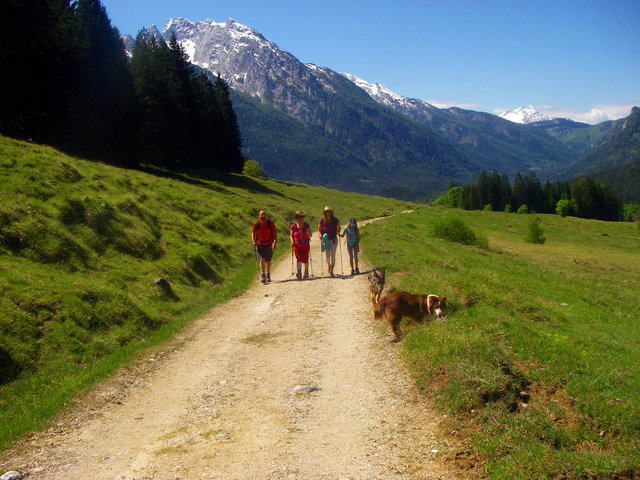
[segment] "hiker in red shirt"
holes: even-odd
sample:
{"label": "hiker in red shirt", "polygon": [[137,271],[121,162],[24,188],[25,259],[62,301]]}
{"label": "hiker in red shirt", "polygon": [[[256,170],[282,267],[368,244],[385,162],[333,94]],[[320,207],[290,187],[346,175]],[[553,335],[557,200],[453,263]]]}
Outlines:
{"label": "hiker in red shirt", "polygon": [[[297,263],[297,279],[308,278],[309,276],[308,264],[309,260],[310,246],[311,232],[309,224],[304,221],[306,215],[300,211],[296,211],[294,216],[295,220],[290,227],[290,241],[296,257]],[[301,273],[302,265],[304,265],[304,275]]]}
{"label": "hiker in red shirt", "polygon": [[273,251],[276,247],[277,239],[277,232],[273,221],[267,219],[265,211],[261,210],[258,215],[260,220],[254,222],[251,235],[252,245],[256,248],[260,263],[261,277],[262,283],[270,282],[270,268]]}

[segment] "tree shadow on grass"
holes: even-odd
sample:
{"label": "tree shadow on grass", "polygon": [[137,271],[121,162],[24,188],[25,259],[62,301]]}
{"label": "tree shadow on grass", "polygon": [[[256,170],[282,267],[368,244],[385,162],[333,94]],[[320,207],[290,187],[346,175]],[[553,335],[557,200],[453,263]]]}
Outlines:
{"label": "tree shadow on grass", "polygon": [[245,189],[252,193],[263,193],[288,198],[280,192],[274,190],[265,186],[253,178],[242,175],[218,171],[210,169],[205,170],[180,172],[167,170],[151,165],[144,165],[140,170],[158,177],[167,178],[184,182],[186,183],[222,193],[231,193],[229,190],[221,186],[212,184],[213,181],[222,183],[227,186],[241,188]]}

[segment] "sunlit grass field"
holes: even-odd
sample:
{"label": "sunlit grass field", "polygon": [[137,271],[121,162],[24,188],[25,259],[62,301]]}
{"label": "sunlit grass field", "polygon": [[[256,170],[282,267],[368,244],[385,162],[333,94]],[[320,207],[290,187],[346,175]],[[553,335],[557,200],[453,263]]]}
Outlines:
{"label": "sunlit grass field", "polygon": [[[132,359],[136,351],[165,341],[212,306],[243,291],[256,276],[257,265],[250,239],[251,226],[261,208],[266,210],[277,226],[281,243],[275,254],[289,254],[288,221],[296,210],[306,211],[308,223],[316,222],[326,204],[332,206],[340,219],[353,215],[362,218],[393,214],[407,207],[406,203],[388,199],[338,192],[329,189],[211,172],[203,177],[154,170],[146,172],[125,170],[66,156],[53,149],[0,137],[0,372],[0,449],[25,432],[46,426],[52,416],[80,392]],[[171,289],[162,289],[154,280],[166,279]]]}
{"label": "sunlit grass field", "polygon": [[[452,210],[436,207],[422,207],[411,213],[396,216],[363,228],[363,251],[373,264],[387,268],[387,283],[392,289],[446,295],[448,301],[447,321],[402,325],[406,335],[399,346],[425,394],[434,395],[439,406],[450,415],[452,427],[465,432],[486,464],[487,473],[495,479],[529,479],[638,478],[640,474],[640,233],[636,224],[605,222],[550,215],[539,215],[546,242],[542,245],[524,242],[531,216],[491,212]],[[439,220],[457,218],[481,239],[475,247],[428,235]]]}
{"label": "sunlit grass field", "polygon": [[[389,288],[448,296],[447,321],[401,325],[406,334],[398,346],[421,387],[447,415],[451,428],[469,437],[489,476],[498,479],[548,479],[635,478],[640,475],[640,234],[637,224],[603,222],[540,214],[545,244],[525,242],[532,216],[411,205],[393,200],[236,175],[213,174],[197,176],[158,171],[129,171],[69,157],[49,148],[0,137],[0,387],[1,449],[26,432],[43,427],[79,393],[133,359],[138,351],[165,341],[213,305],[239,293],[256,278],[257,266],[249,239],[250,225],[263,207],[277,224],[281,242],[276,254],[289,255],[287,221],[298,208],[306,212],[309,223],[316,222],[325,204],[331,205],[341,220],[354,216],[359,219],[397,214],[362,228],[363,252],[372,263],[386,268]],[[465,226],[464,244],[451,240],[445,226],[459,232]],[[172,286],[168,291],[153,282],[162,277]]]}

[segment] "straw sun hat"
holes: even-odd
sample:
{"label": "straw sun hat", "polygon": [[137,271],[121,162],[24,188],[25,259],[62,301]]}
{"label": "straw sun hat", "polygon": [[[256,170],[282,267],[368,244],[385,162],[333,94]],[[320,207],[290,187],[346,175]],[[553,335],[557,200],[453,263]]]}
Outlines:
{"label": "straw sun hat", "polygon": [[295,218],[303,217],[302,218],[306,217],[306,215],[301,211],[299,210],[295,212],[294,217]]}

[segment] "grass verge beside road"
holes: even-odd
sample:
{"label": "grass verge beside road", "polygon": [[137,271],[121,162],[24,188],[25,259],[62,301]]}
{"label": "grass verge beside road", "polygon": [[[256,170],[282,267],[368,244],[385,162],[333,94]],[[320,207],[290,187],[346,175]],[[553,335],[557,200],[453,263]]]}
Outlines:
{"label": "grass verge beside road", "polygon": [[[450,415],[451,427],[471,436],[477,452],[485,459],[489,476],[498,479],[532,479],[637,478],[640,474],[640,272],[640,239],[636,225],[540,215],[546,241],[543,245],[525,242],[530,216],[490,212],[475,212],[426,207],[364,227],[363,250],[373,264],[387,268],[387,283],[392,289],[448,296],[448,321],[402,326],[407,333],[400,346],[424,393],[433,395],[440,407]],[[453,217],[483,239],[479,247],[428,235],[445,218]]]}

